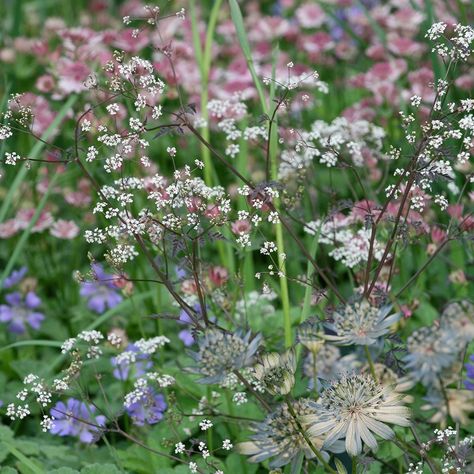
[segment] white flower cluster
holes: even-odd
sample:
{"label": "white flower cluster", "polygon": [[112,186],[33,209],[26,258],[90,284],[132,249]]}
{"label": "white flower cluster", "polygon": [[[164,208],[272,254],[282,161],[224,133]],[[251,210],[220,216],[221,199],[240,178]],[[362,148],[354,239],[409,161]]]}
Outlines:
{"label": "white flower cluster", "polygon": [[148,394],[148,390],[151,382],[155,383],[161,388],[165,388],[170,386],[174,384],[175,380],[172,376],[165,374],[160,374],[156,372],[152,372],[147,374],[137,379],[134,383],[134,389],[130,392],[125,395],[123,405],[127,408],[136,403],[144,399]]}
{"label": "white flower cluster", "polygon": [[295,147],[295,152],[302,154],[301,162],[311,162],[314,158],[318,158],[320,163],[325,164],[328,168],[337,165],[339,155],[350,162],[357,166],[363,166],[365,162],[365,155],[370,154],[377,158],[384,158],[382,151],[383,140],[386,134],[383,128],[376,126],[365,120],[350,121],[343,117],[338,117],[330,123],[320,120],[313,122],[310,131],[303,131]]}
{"label": "white flower cluster", "polygon": [[[370,245],[371,230],[363,227],[361,221],[355,218],[353,214],[346,216],[338,215],[323,221],[319,220],[306,223],[305,231],[311,235],[317,235],[319,231],[319,243],[330,245],[334,247],[329,253],[329,256],[342,263],[349,268],[353,268],[358,265],[367,261],[369,253]],[[376,260],[380,260],[383,254],[383,245],[378,241],[374,239],[373,248],[373,255]]]}

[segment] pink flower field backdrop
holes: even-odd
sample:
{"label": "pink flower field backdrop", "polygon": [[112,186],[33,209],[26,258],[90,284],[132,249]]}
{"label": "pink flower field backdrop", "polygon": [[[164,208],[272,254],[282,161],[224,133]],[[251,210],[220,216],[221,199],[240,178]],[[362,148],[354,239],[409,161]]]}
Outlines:
{"label": "pink flower field backdrop", "polygon": [[215,474],[435,474],[474,473],[474,97],[474,5],[471,0],[153,0],[4,0],[0,6],[0,441],[0,474],[188,473]]}

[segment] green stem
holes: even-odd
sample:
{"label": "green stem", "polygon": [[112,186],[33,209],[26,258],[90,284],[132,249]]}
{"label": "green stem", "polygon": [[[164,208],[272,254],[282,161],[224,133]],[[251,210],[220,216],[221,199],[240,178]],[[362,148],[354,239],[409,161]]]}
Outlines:
{"label": "green stem", "polygon": [[[312,279],[314,272],[314,267],[309,260],[307,266],[306,278],[307,284],[303,301],[303,307],[300,318],[300,324],[307,319],[310,311],[312,294],[313,288],[310,283]],[[320,226],[317,231],[311,243],[309,252],[314,260],[318,246],[319,240]]]}
{"label": "green stem", "polygon": [[333,474],[337,474],[337,471],[332,468],[325,460],[322,455],[317,449],[312,442],[308,436],[305,430],[301,424],[296,413],[295,412],[292,405],[292,399],[287,395],[285,399],[288,409],[296,424],[299,432],[301,434],[311,450],[315,455],[319,462],[323,465],[327,472]]}
{"label": "green stem", "polygon": [[314,387],[313,387],[315,394],[316,401],[319,397],[319,395],[317,383],[317,352],[313,352],[311,353],[312,359],[312,363],[313,379]]}
{"label": "green stem", "polygon": [[365,352],[368,362],[370,370],[370,372],[375,382],[377,380],[374,363],[369,350],[368,346],[366,344],[365,348]]}
{"label": "green stem", "polygon": [[355,457],[352,457],[352,474],[356,474],[357,472],[357,457],[353,456]]}
{"label": "green stem", "polygon": [[[285,341],[285,347],[288,348],[292,346],[293,342],[293,337],[291,328],[290,303],[287,278],[286,275],[286,259],[285,246],[283,234],[283,226],[279,221],[275,226],[277,248],[278,250],[278,265],[280,274],[279,278],[280,286],[280,295],[282,303],[283,315],[283,321]],[[278,181],[278,125],[276,113],[273,113],[273,123],[269,123],[268,133],[269,132],[268,142],[271,177],[272,181]],[[280,206],[280,202],[278,198],[274,202],[275,211],[279,212]],[[275,74],[276,52],[274,52],[273,76]],[[274,91],[272,86],[270,99],[273,99]]]}

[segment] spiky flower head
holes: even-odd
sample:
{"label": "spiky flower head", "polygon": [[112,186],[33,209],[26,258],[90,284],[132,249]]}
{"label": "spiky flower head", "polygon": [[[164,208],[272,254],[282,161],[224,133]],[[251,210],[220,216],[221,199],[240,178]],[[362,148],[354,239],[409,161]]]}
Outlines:
{"label": "spiky flower head", "polygon": [[453,302],[447,305],[444,310],[441,317],[441,326],[444,330],[453,332],[452,333],[453,338],[459,340],[461,344],[467,344],[474,340],[474,306],[469,300],[463,300],[458,302]]}
{"label": "spiky flower head", "polygon": [[262,356],[259,363],[254,367],[254,376],[268,392],[274,395],[278,394],[285,395],[290,392],[295,382],[296,358],[294,351],[290,349],[283,354],[275,353],[267,353]]}
{"label": "spiky flower head", "polygon": [[474,393],[468,390],[444,388],[444,393],[432,391],[425,399],[427,403],[420,408],[423,410],[435,410],[429,421],[433,423],[439,424],[442,428],[446,428],[449,418],[462,425],[468,426],[470,422],[470,416],[474,411]]}
{"label": "spiky flower head", "polygon": [[311,352],[315,354],[319,352],[324,345],[325,341],[325,337],[324,332],[319,321],[314,318],[310,318],[302,323],[299,327],[297,333],[298,341]]}
{"label": "spiky flower head", "polygon": [[[315,455],[300,432],[296,423],[286,404],[282,404],[266,417],[264,421],[254,424],[252,428],[255,434],[251,437],[251,441],[244,442],[237,444],[237,450],[242,454],[251,456],[249,462],[261,462],[269,458],[275,458],[270,461],[270,468],[276,468],[286,465],[301,453],[308,459],[312,459]],[[312,404],[308,399],[300,399],[292,403],[292,407],[304,430],[308,430],[302,419],[315,414]],[[324,438],[312,435],[308,435],[313,445],[317,450],[321,450]],[[331,445],[331,452],[344,452],[344,444],[340,442]],[[322,451],[322,456],[326,459],[330,458],[326,452]]]}
{"label": "spiky flower head", "polygon": [[198,381],[201,383],[209,384],[222,382],[230,372],[252,365],[254,356],[261,342],[261,335],[256,335],[252,340],[250,331],[243,336],[240,332],[232,333],[225,332],[217,329],[209,329],[198,339],[199,351],[195,352],[189,351],[189,355],[195,360],[198,366],[188,369],[194,373],[198,373],[205,376]]}
{"label": "spiky flower head", "polygon": [[436,326],[423,327],[413,332],[411,336],[407,338],[407,349],[408,353],[403,359],[405,366],[410,372],[414,380],[422,382],[426,386],[438,385],[442,373],[451,366],[456,360],[458,350],[451,337],[450,332],[445,331]]}
{"label": "spiky flower head", "polygon": [[329,387],[325,389],[314,406],[316,414],[308,416],[306,420],[311,426],[307,432],[313,436],[325,436],[323,447],[329,448],[335,441],[345,438],[345,448],[350,455],[355,456],[362,452],[362,442],[375,451],[378,445],[374,434],[386,439],[394,437],[394,432],[386,423],[394,424],[402,426],[409,426],[410,411],[402,403],[400,395],[391,388],[383,386],[367,375],[350,375],[332,383]]}
{"label": "spiky flower head", "polygon": [[326,325],[330,330],[335,332],[336,336],[326,336],[328,340],[334,341],[336,344],[345,345],[371,345],[377,342],[378,338],[386,334],[390,331],[390,327],[400,319],[400,313],[396,313],[390,314],[392,308],[389,304],[382,307],[373,306],[364,299],[363,301],[345,305],[333,313],[333,322]]}

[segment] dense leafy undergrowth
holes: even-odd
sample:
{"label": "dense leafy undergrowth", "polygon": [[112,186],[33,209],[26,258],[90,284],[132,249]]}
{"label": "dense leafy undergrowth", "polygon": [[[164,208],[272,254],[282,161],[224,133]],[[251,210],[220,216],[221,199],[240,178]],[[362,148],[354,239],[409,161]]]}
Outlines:
{"label": "dense leafy undergrowth", "polygon": [[473,473],[474,409],[473,201],[474,99],[472,4],[469,0],[379,1],[375,0],[154,2],[99,0],[66,2],[54,0],[6,0],[2,5],[0,125],[0,473],[288,473]]}

